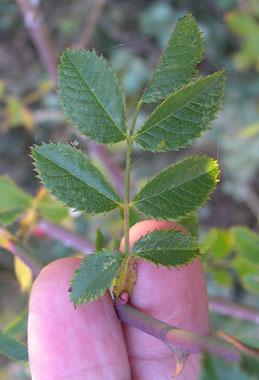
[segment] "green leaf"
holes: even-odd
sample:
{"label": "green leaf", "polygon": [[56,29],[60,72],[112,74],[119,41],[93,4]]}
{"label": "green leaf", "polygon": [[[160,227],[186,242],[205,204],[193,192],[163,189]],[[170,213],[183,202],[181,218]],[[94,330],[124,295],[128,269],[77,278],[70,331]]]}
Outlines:
{"label": "green leaf", "polygon": [[259,270],[256,271],[256,272],[244,275],[245,276],[241,276],[241,281],[243,285],[247,290],[252,292],[256,294],[259,294]]}
{"label": "green leaf", "polygon": [[208,253],[212,249],[213,245],[217,239],[218,235],[218,230],[215,228],[211,228],[205,235],[201,246],[201,250],[202,254]]}
{"label": "green leaf", "polygon": [[133,199],[132,204],[135,207],[147,217],[166,220],[171,219],[177,219],[186,215],[194,212],[198,207],[202,206],[214,189],[217,182],[218,169],[217,162],[205,156],[199,157],[195,155],[184,160],[172,165],[165,169],[147,183]]}
{"label": "green leaf", "polygon": [[219,229],[214,228],[212,229],[216,230],[217,235],[215,240],[210,248],[211,251],[214,259],[221,259],[225,257],[232,252],[233,245],[231,233],[227,230],[218,228]]}
{"label": "green leaf", "polygon": [[26,208],[30,206],[32,201],[32,197],[21,189],[9,178],[2,176],[0,176],[0,210],[3,211],[9,210],[22,207],[22,208]]}
{"label": "green leaf", "polygon": [[16,208],[9,210],[0,212],[0,224],[1,224],[5,227],[6,227],[12,224],[18,217],[24,213],[25,209],[26,208]]}
{"label": "green leaf", "polygon": [[258,267],[252,263],[244,259],[240,256],[236,256],[231,262],[231,266],[236,270],[237,274],[241,277],[248,274],[256,272]]}
{"label": "green leaf", "polygon": [[212,272],[214,276],[215,280],[219,285],[230,288],[232,284],[232,279],[231,275],[227,270],[221,269],[213,269]]}
{"label": "green leaf", "polygon": [[177,267],[188,263],[200,254],[199,245],[196,240],[191,237],[191,235],[185,234],[180,231],[172,229],[170,230],[165,229],[161,230],[155,230],[141,238],[132,246],[132,254],[158,265],[162,265],[168,267]]}
{"label": "green leaf", "polygon": [[28,352],[27,347],[24,343],[20,342],[4,332],[4,331],[0,329],[0,352],[5,355],[12,359],[17,360],[28,361]]}
{"label": "green leaf", "polygon": [[26,334],[28,321],[28,307],[26,306],[24,310],[13,320],[9,323],[5,329],[5,332],[8,334],[18,336],[23,336]]}
{"label": "green leaf", "polygon": [[193,214],[183,218],[181,218],[176,222],[178,223],[184,227],[193,237],[198,238],[199,230],[199,221],[197,215]]}
{"label": "green leaf", "polygon": [[51,222],[55,223],[59,223],[63,220],[67,218],[69,215],[69,209],[56,200],[49,194],[45,194],[40,200],[38,207],[43,217]]}
{"label": "green leaf", "polygon": [[220,105],[223,94],[224,82],[224,70],[204,78],[201,78],[176,92],[170,95],[162,104],[157,107],[136,135],[136,142],[141,145],[144,149],[154,152],[160,152],[170,150],[177,150],[184,147],[189,143],[200,136],[202,132],[208,129],[209,125],[215,118]]}
{"label": "green leaf", "polygon": [[205,353],[202,360],[202,368],[200,376],[200,380],[234,380],[232,379],[241,380],[255,380],[257,377],[250,377],[247,373],[243,371],[239,364],[232,364],[228,363],[221,359],[215,356]]}
{"label": "green leaf", "polygon": [[113,188],[106,181],[103,176],[96,167],[92,164],[87,156],[77,149],[65,144],[55,144],[51,143],[40,146],[36,146],[32,148],[32,156],[35,161],[35,166],[40,178],[43,183],[52,194],[67,206],[72,207],[79,211],[83,211],[89,213],[99,213],[111,210],[119,206],[120,198]]}
{"label": "green leaf", "polygon": [[239,227],[233,227],[232,229],[232,233],[234,244],[235,247],[238,253],[245,259],[253,263],[258,265],[259,263],[259,235],[245,227],[241,227],[237,226]]}
{"label": "green leaf", "polygon": [[104,251],[100,252],[97,252],[93,254],[89,254],[82,262],[81,266],[75,271],[75,274],[71,282],[72,289],[71,300],[75,305],[81,305],[95,300],[104,295],[107,288],[111,286],[122,263],[125,256],[121,253]]}
{"label": "green leaf", "polygon": [[67,49],[61,57],[61,63],[59,67],[59,95],[61,103],[67,116],[78,128],[81,133],[88,136],[92,140],[97,142],[107,144],[127,139],[126,132],[125,99],[117,78],[111,68],[103,57],[98,57],[94,51],[90,52],[85,50],[73,50]]}
{"label": "green leaf", "polygon": [[184,85],[190,82],[193,77],[198,73],[194,66],[202,60],[203,46],[203,41],[198,27],[191,14],[179,19],[174,29],[165,48],[164,49],[158,62],[144,91],[143,100],[148,103],[159,102],[167,97],[172,92],[179,89]]}
{"label": "green leaf", "polygon": [[95,246],[95,250],[97,251],[101,251],[104,247],[104,237],[102,233],[100,228],[98,228],[96,229]]}
{"label": "green leaf", "polygon": [[259,359],[256,357],[249,355],[242,355],[241,362],[241,366],[244,371],[250,375],[253,375],[258,376],[259,372]]}

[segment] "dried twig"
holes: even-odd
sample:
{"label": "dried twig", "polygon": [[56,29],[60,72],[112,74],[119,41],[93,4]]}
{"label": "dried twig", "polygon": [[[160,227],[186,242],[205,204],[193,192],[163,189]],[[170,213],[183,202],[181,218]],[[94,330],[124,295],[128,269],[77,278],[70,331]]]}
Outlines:
{"label": "dried twig", "polygon": [[[99,21],[101,27],[107,32],[110,37],[119,42],[119,46],[127,45],[131,45],[133,50],[134,50],[138,53],[142,53],[144,52],[150,56],[158,57],[161,52],[159,48],[155,46],[153,42],[149,41],[150,37],[145,38],[141,38],[137,35],[132,32],[122,31],[115,25],[110,22],[108,18],[101,15]],[[139,42],[139,44],[136,43]]]}
{"label": "dried twig", "polygon": [[24,18],[24,23],[27,28],[44,64],[45,65],[52,80],[56,83],[57,77],[57,70],[55,50],[46,28],[43,22],[38,6],[38,1],[28,0],[17,0]]}
{"label": "dried twig", "polygon": [[221,298],[214,297],[210,297],[209,300],[209,306],[210,310],[224,315],[229,315],[229,316],[242,319],[256,323],[259,323],[259,310],[258,310],[254,308],[232,302],[228,300],[225,300]]}
{"label": "dried twig", "polygon": [[43,219],[36,227],[36,231],[41,232],[51,238],[59,241],[66,246],[73,248],[78,251],[86,255],[94,251],[94,245],[74,233],[67,230],[55,224],[49,222]]}
{"label": "dried twig", "polygon": [[91,13],[90,14],[88,19],[88,23],[85,29],[83,30],[81,39],[79,43],[79,44],[75,46],[79,48],[84,48],[88,47],[89,43],[95,28],[102,9],[107,1],[108,0],[96,0]]}

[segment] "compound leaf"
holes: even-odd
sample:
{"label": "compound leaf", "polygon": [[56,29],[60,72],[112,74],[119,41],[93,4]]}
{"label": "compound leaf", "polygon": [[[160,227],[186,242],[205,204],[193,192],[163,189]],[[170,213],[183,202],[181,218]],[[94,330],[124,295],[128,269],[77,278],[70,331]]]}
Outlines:
{"label": "compound leaf", "polygon": [[81,305],[97,299],[103,295],[107,288],[111,286],[113,281],[116,277],[118,271],[122,264],[125,254],[105,251],[90,254],[82,261],[82,265],[77,269],[71,283],[72,288],[71,301],[76,305]]}
{"label": "compound leaf", "polygon": [[199,245],[196,240],[189,235],[173,229],[170,230],[165,229],[161,230],[155,230],[141,238],[132,246],[132,254],[158,265],[162,265],[168,267],[177,267],[188,263],[199,255]]}
{"label": "compound leaf", "polygon": [[75,50],[67,49],[61,57],[61,63],[59,67],[59,95],[61,103],[67,116],[78,128],[81,133],[88,136],[92,140],[101,143],[114,143],[126,139],[125,99],[117,78],[111,68],[103,57],[98,57],[95,52],[91,52],[84,50]]}
{"label": "compound leaf", "polygon": [[160,105],[155,110],[147,120],[143,126],[138,132],[136,136],[136,142],[141,145],[144,149],[154,152],[158,152],[170,150],[176,150],[184,147],[189,143],[200,136],[203,131],[207,130],[210,123],[214,119],[219,108],[223,93],[224,81],[224,70],[204,78],[201,78],[172,94]]}
{"label": "compound leaf", "polygon": [[106,180],[96,167],[91,163],[88,157],[79,150],[68,145],[58,143],[58,145],[51,143],[38,146],[32,147],[32,156],[35,161],[35,166],[40,178],[43,183],[52,194],[62,202],[68,206],[74,208],[79,211],[83,211],[89,213],[99,213],[112,210],[118,206],[120,202],[120,197]]}
{"label": "compound leaf", "polygon": [[27,346],[23,343],[15,339],[2,330],[0,328],[0,352],[5,355],[12,359],[17,360],[28,361],[28,353]]}
{"label": "compound leaf", "polygon": [[170,93],[179,89],[184,85],[190,82],[197,72],[195,65],[201,62],[203,50],[203,42],[200,31],[192,16],[188,15],[179,20],[174,29],[164,50],[163,51],[159,60],[144,91],[143,100],[148,103],[159,102],[167,97]]}
{"label": "compound leaf", "polygon": [[195,211],[198,207],[202,206],[214,189],[217,182],[217,177],[219,172],[217,162],[205,156],[199,157],[195,155],[184,160],[172,165],[165,169],[144,186],[137,195],[133,197],[132,205],[145,215],[145,216],[163,220],[174,219],[185,216]]}

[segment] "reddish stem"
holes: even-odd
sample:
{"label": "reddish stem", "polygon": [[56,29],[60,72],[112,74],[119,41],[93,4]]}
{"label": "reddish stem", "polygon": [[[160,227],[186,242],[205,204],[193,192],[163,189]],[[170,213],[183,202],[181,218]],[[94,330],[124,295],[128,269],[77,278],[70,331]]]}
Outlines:
{"label": "reddish stem", "polygon": [[240,360],[240,356],[236,349],[230,344],[220,340],[197,335],[184,330],[182,330],[156,319],[136,309],[127,303],[125,306],[117,306],[116,308],[118,315],[121,320],[129,325],[149,334],[162,341],[166,344],[187,354],[194,353],[201,354],[205,351],[207,351],[231,362],[237,362]]}

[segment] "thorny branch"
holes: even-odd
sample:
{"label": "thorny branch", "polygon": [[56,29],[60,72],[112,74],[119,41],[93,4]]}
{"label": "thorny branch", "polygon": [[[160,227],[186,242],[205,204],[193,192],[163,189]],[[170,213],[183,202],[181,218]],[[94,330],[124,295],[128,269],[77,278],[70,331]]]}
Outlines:
{"label": "thorny branch", "polygon": [[121,306],[117,306],[116,310],[120,319],[129,325],[149,334],[162,341],[167,345],[179,350],[187,354],[195,353],[197,354],[201,354],[205,351],[207,351],[231,362],[239,362],[239,354],[235,348],[230,344],[221,340],[197,335],[184,330],[180,329],[158,320],[136,309],[127,303],[126,305]]}

